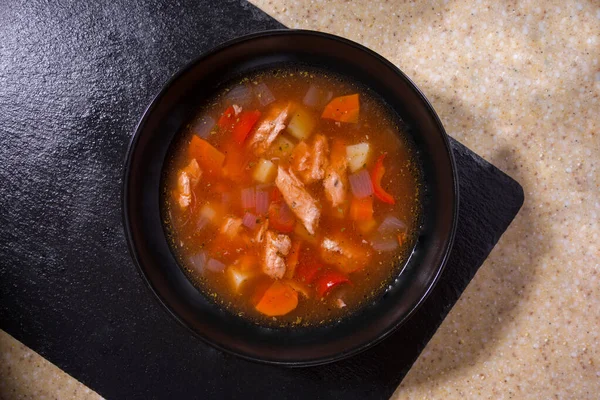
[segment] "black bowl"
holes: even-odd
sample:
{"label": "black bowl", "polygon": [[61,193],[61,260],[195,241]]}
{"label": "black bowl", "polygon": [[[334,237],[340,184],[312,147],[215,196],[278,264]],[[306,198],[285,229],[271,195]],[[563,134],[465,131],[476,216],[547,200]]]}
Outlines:
{"label": "black bowl", "polygon": [[[322,33],[306,31],[283,30],[259,33],[233,40],[207,53],[183,69],[170,80],[147,109],[137,128],[128,151],[124,175],[123,208],[125,231],[133,258],[147,284],[163,305],[180,323],[214,346],[251,360],[293,366],[315,365],[335,361],[355,354],[382,340],[407,319],[424,300],[438,279],[448,256],[454,236],[458,205],[458,194],[455,165],[444,128],[429,102],[410,80],[392,64],[368,49],[345,39]],[[300,63],[338,72],[366,85],[382,97],[407,125],[421,158],[424,178],[423,224],[414,252],[400,274],[383,294],[361,310],[333,325],[291,329],[262,327],[234,315],[211,302],[189,281],[178,265],[165,236],[160,213],[161,173],[170,144],[203,99],[212,95],[220,84],[246,72],[285,64]]]}

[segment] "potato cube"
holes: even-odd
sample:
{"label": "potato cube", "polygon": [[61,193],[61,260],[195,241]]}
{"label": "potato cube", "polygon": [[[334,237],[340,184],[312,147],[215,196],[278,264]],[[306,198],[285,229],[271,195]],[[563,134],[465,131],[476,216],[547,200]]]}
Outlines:
{"label": "potato cube", "polygon": [[263,159],[261,158],[258,162],[253,172],[253,178],[257,181],[261,183],[271,183],[276,178],[277,168],[274,163],[269,160]]}

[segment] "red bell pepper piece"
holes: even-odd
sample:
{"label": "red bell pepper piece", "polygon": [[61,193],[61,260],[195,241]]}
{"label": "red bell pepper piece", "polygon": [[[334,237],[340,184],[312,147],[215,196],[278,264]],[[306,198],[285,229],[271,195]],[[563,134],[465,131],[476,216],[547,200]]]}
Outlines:
{"label": "red bell pepper piece", "polygon": [[231,129],[233,126],[236,120],[235,111],[233,106],[229,106],[224,112],[219,119],[217,123],[218,127],[222,129]]}
{"label": "red bell pepper piece", "polygon": [[349,283],[350,281],[346,275],[338,271],[330,270],[321,275],[316,282],[316,290],[319,295],[323,297],[333,288],[341,284],[345,283]]}
{"label": "red bell pepper piece", "polygon": [[233,139],[237,144],[242,144],[260,117],[261,113],[260,111],[256,110],[254,111],[244,111],[240,113],[236,123],[233,128]]}
{"label": "red bell pepper piece", "polygon": [[306,284],[312,284],[320,271],[324,268],[322,265],[316,262],[312,261],[301,262],[297,265],[295,273],[295,279]]}
{"label": "red bell pepper piece", "polygon": [[296,221],[294,216],[287,206],[287,205],[281,202],[272,203],[269,208],[269,226],[283,233],[288,233],[293,231]]}
{"label": "red bell pepper piece", "polygon": [[378,159],[371,173],[371,178],[375,196],[380,200],[386,203],[391,204],[396,204],[393,196],[386,192],[381,186],[381,180],[385,172],[385,169],[383,165],[383,161],[385,157],[385,153],[378,158]]}

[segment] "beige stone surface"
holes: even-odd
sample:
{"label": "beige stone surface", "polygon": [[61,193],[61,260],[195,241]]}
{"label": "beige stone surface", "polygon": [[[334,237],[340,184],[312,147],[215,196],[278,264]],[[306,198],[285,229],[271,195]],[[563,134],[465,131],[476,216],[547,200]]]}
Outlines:
{"label": "beige stone surface", "polygon": [[30,400],[59,399],[96,400],[103,399],[94,392],[77,381],[5,332],[0,329],[0,400],[11,400],[15,399]]}
{"label": "beige stone surface", "polygon": [[[523,209],[462,296],[396,392],[395,399],[597,399],[600,395],[600,349],[598,331],[600,324],[600,68],[600,3],[596,1],[493,1],[489,0],[403,1],[313,1],[253,0],[252,2],[288,26],[329,32],[358,41],[385,56],[411,77],[432,102],[450,134],[518,180],[524,187],[526,199]],[[3,332],[0,336],[0,397],[8,399],[31,398],[96,398],[94,394]]]}
{"label": "beige stone surface", "polygon": [[518,180],[524,187],[526,199],[523,208],[395,393],[396,399],[600,399],[600,236],[600,1],[467,1],[463,0],[429,1],[305,1],[255,0],[251,1],[289,27],[324,31],[353,39],[382,54],[409,75],[432,102],[448,133]]}

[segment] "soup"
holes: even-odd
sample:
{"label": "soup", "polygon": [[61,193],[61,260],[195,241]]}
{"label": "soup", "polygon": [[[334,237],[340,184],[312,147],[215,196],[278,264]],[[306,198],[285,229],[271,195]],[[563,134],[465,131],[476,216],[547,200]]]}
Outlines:
{"label": "soup", "polygon": [[326,323],[352,313],[382,291],[408,259],[415,243],[420,213],[420,168],[411,143],[396,117],[380,99],[369,90],[350,80],[321,70],[289,68],[263,71],[234,82],[205,104],[172,146],[163,178],[164,194],[164,219],[174,252],[187,275],[207,296],[230,311],[260,324],[305,325]]}

